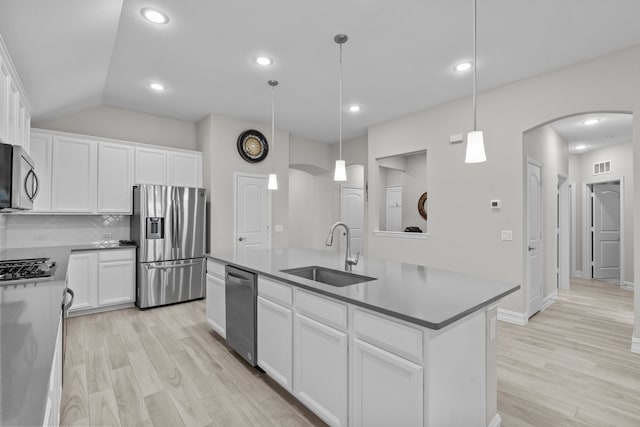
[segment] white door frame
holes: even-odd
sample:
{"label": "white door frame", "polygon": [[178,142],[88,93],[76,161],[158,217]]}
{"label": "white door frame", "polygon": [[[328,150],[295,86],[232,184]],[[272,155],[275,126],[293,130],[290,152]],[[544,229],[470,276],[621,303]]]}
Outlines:
{"label": "white door frame", "polygon": [[557,179],[564,179],[558,188],[558,240],[558,251],[557,255],[558,263],[558,290],[566,290],[570,289],[571,260],[570,243],[570,197],[568,176],[563,175],[559,175]]}
{"label": "white door frame", "polygon": [[619,176],[615,176],[599,177],[587,180],[583,183],[582,190],[582,197],[583,201],[582,212],[583,223],[582,232],[582,252],[583,266],[582,277],[588,278],[592,278],[592,262],[591,258],[592,240],[590,235],[591,231],[592,214],[591,209],[591,191],[590,186],[597,184],[614,183],[619,182],[620,188],[620,285],[623,286],[625,275],[625,266],[624,257],[625,253],[624,204],[624,176]]}
{"label": "white door frame", "polygon": [[[239,177],[262,178],[268,181],[268,175],[246,173],[242,172],[234,172],[233,187],[233,248],[237,249],[238,238],[237,231],[237,202],[238,180]],[[272,246],[272,196],[271,191],[268,191],[268,219],[267,223],[268,231],[268,235],[267,245],[270,250]]]}
{"label": "white door frame", "polygon": [[576,183],[572,181],[568,184],[568,188],[570,201],[570,262],[571,265],[570,270],[571,277],[581,277],[577,270],[577,224],[576,206],[577,208],[576,199]]}
{"label": "white door frame", "polygon": [[528,164],[534,165],[540,168],[540,228],[543,232],[540,241],[540,254],[542,261],[542,269],[541,273],[543,282],[542,289],[543,308],[544,306],[544,281],[545,253],[545,244],[546,240],[544,234],[544,228],[545,224],[544,219],[544,164],[528,156],[526,156],[525,161],[523,185],[524,189],[524,201],[523,242],[523,257],[524,261],[523,265],[525,284],[525,304],[524,311],[527,319],[534,314],[529,312],[529,285],[527,280],[528,274],[528,246],[529,242],[528,227],[528,168]]}

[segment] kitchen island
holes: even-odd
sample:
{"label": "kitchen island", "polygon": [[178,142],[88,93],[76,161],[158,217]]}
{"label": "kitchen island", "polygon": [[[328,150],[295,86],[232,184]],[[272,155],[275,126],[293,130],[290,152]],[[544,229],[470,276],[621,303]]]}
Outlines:
{"label": "kitchen island", "polygon": [[224,312],[224,264],[258,274],[257,330],[257,363],[265,372],[330,425],[352,425],[499,426],[500,418],[496,411],[496,319],[497,301],[520,288],[517,285],[409,264],[362,257],[353,270],[354,274],[370,276],[373,280],[342,287],[336,287],[281,271],[313,265],[342,271],[345,259],[334,252],[305,249],[275,249],[209,253],[207,303],[210,324],[221,335],[225,335]]}

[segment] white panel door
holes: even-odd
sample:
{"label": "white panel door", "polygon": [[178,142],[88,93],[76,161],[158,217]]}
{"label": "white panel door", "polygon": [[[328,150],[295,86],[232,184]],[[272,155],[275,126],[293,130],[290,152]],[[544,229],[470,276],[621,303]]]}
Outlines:
{"label": "white panel door", "polygon": [[423,426],[423,367],[354,337],[352,352],[351,376],[352,380],[352,425],[366,427],[381,426]]}
{"label": "white panel door", "polygon": [[91,213],[96,212],[97,198],[96,192],[97,182],[97,142],[75,138],[53,136],[52,167],[52,210],[58,212]]}
{"label": "white panel door", "polygon": [[223,280],[210,274],[206,274],[206,312],[208,323],[221,337],[226,338],[226,327],[225,284]]}
{"label": "white panel door", "polygon": [[288,391],[292,393],[293,363],[293,346],[292,342],[293,334],[293,315],[291,309],[258,296],[257,301],[257,331],[258,365],[272,378]]}
{"label": "white panel door", "polygon": [[130,214],[132,210],[132,191],[134,167],[134,151],[133,147],[125,145],[100,142],[98,149],[98,213],[117,213]]}
{"label": "white panel door", "polygon": [[620,228],[621,224],[620,219],[620,184],[595,184],[593,188],[594,197],[593,204],[593,278],[604,279],[615,279],[620,278]]}
{"label": "white panel door", "polygon": [[53,139],[51,135],[34,133],[31,135],[30,150],[30,155],[35,164],[35,170],[38,180],[38,192],[35,198],[33,206],[33,211],[49,212],[52,208],[51,202],[52,192],[52,155]]}
{"label": "white panel door", "polygon": [[98,306],[126,303],[135,301],[135,261],[131,260],[122,260],[124,261],[102,262],[98,263]]}
{"label": "white panel door", "polygon": [[527,299],[528,303],[527,308],[529,317],[536,313],[542,308],[543,296],[543,261],[542,196],[541,167],[536,164],[528,162],[527,165],[527,270]]}
{"label": "white panel door", "polygon": [[202,173],[201,168],[202,156],[198,154],[192,153],[170,152],[169,157],[170,184],[175,186],[192,187],[200,187],[202,179],[201,180]]}
{"label": "white panel door", "polygon": [[87,252],[85,253],[79,253],[70,255],[68,264],[67,279],[67,286],[74,291],[74,301],[72,306],[70,307],[69,312],[97,307],[97,285],[98,281],[97,266],[97,252]]}
{"label": "white panel door", "polygon": [[395,231],[397,232],[402,231],[402,187],[398,186],[386,187],[386,231]]}
{"label": "white panel door", "polygon": [[236,247],[241,254],[247,249],[265,249],[270,248],[270,196],[267,188],[268,178],[260,176],[236,175],[236,204],[235,208],[236,224]]}
{"label": "white panel door", "polygon": [[[364,210],[364,200],[363,189],[353,187],[341,186],[341,199],[340,203],[341,215],[341,221],[346,223],[350,229],[350,234],[351,240],[350,244],[352,253],[354,255],[362,252],[362,238]],[[346,236],[342,233],[340,242],[343,248],[345,247]]]}
{"label": "white panel door", "polygon": [[148,148],[144,148],[136,147],[135,152],[135,184],[147,184],[168,185],[169,181],[167,165],[167,151]]}
{"label": "white panel door", "polygon": [[323,420],[333,426],[347,426],[347,394],[348,338],[347,334],[297,313],[294,322],[294,395]]}

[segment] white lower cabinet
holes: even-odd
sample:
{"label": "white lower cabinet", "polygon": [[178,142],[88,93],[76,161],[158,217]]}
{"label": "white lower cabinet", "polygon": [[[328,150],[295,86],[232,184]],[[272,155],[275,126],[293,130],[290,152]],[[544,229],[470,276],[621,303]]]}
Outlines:
{"label": "white lower cabinet", "polygon": [[[206,278],[206,305],[207,319],[209,324],[221,337],[226,338],[226,330],[225,285],[224,280],[217,275],[208,273],[211,269],[208,267],[208,271]],[[213,264],[210,260],[207,266]]]}
{"label": "white lower cabinet", "polygon": [[77,311],[91,309],[97,307],[97,283],[98,279],[97,270],[97,252],[80,252],[82,253],[71,254],[69,258],[67,274],[68,287],[74,291],[74,298],[73,305],[69,308],[69,313],[73,313]]}
{"label": "white lower cabinet", "polygon": [[356,426],[423,426],[423,367],[387,351],[354,337],[351,352],[352,356],[351,373],[351,396],[352,402],[351,425]]}
{"label": "white lower cabinet", "polygon": [[288,391],[292,393],[292,372],[293,368],[292,357],[293,321],[293,313],[291,309],[258,296],[257,301],[257,330],[258,364],[266,373]]}
{"label": "white lower cabinet", "polygon": [[[333,426],[346,426],[348,409],[347,403],[348,377],[348,334],[338,330],[296,312],[294,320],[294,395],[327,423]],[[260,346],[257,353],[260,354]]]}

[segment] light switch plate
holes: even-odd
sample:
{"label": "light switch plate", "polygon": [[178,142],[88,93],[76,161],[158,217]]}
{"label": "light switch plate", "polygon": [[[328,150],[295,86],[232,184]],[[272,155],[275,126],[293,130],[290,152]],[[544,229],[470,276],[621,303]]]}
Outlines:
{"label": "light switch plate", "polygon": [[512,241],[513,239],[512,230],[501,230],[501,240],[506,241]]}
{"label": "light switch plate", "polygon": [[453,134],[455,135],[450,135],[450,144],[456,144],[464,142],[464,138],[463,134]]}
{"label": "light switch plate", "polygon": [[284,226],[282,225],[275,225],[275,232],[283,232],[284,230]]}

